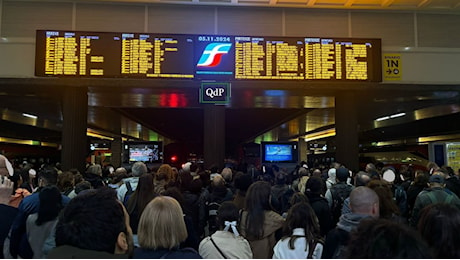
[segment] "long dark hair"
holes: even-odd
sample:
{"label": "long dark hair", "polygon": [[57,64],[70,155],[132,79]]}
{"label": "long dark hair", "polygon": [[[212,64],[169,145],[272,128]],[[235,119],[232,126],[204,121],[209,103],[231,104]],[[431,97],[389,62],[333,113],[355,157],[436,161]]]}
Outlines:
{"label": "long dark hair", "polygon": [[159,195],[154,192],[154,176],[151,174],[143,174],[139,179],[137,188],[129,199],[127,203],[127,212],[132,213],[135,209],[137,207],[139,218],[147,204],[154,198]]}
{"label": "long dark hair", "polygon": [[263,227],[265,219],[265,211],[272,210],[270,203],[271,186],[268,182],[262,181],[257,181],[250,186],[247,192],[245,200],[245,204],[247,213],[246,223],[247,235],[252,238],[259,239],[263,237]]}
{"label": "long dark hair", "polygon": [[421,211],[418,225],[418,229],[421,235],[425,240],[427,242],[433,253],[433,258],[460,258],[460,250],[459,252],[460,243],[457,237],[460,231],[460,210],[455,205],[439,203],[441,204],[433,204],[426,207]]}
{"label": "long dark hair", "polygon": [[[300,202],[295,204],[289,209],[287,217],[283,227],[283,239],[289,238],[289,242],[288,245],[290,249],[294,250],[295,240],[300,237],[293,235],[293,230],[297,228],[303,228],[305,231],[306,244],[305,251],[310,241],[320,240],[320,229],[319,222],[315,213],[311,206],[305,202]],[[309,250],[314,250],[314,248],[310,248]]]}
{"label": "long dark hair", "polygon": [[39,226],[46,222],[51,221],[57,218],[59,214],[63,207],[62,202],[61,194],[59,190],[56,186],[47,186],[40,190],[39,196],[40,204],[38,212],[38,217],[35,223]]}

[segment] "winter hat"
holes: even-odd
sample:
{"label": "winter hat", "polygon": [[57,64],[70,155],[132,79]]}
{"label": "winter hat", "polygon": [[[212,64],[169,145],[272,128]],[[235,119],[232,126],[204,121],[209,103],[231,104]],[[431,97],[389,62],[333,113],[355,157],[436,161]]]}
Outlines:
{"label": "winter hat", "polygon": [[306,186],[305,193],[308,194],[308,193],[313,194],[322,194],[323,189],[324,185],[323,180],[319,177],[313,176],[309,178],[306,184]]}
{"label": "winter hat", "polygon": [[440,175],[433,175],[429,178],[429,182],[432,183],[437,183],[444,184],[445,182],[444,177],[443,177]]}
{"label": "winter hat", "polygon": [[341,167],[336,170],[336,176],[337,180],[343,182],[347,181],[347,180],[349,176],[349,171],[348,169],[344,167]]}

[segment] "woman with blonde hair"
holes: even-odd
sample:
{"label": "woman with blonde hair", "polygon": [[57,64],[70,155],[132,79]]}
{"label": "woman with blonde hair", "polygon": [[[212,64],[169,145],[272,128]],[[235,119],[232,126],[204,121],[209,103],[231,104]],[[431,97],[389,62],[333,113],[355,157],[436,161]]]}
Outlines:
{"label": "woman with blonde hair", "polygon": [[141,216],[138,229],[138,236],[140,248],[137,248],[134,253],[134,258],[143,259],[159,259],[163,258],[168,259],[201,259],[201,257],[194,249],[190,248],[179,249],[179,245],[187,238],[187,231],[183,216],[183,213],[180,204],[173,198],[166,196],[159,196],[152,200],[145,208]]}

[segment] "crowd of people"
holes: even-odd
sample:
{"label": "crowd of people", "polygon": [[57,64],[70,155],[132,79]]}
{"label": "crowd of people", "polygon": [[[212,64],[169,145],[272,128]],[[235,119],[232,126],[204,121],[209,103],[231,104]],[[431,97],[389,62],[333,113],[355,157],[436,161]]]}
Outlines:
{"label": "crowd of people", "polygon": [[326,167],[308,169],[303,162],[291,172],[276,165],[264,165],[264,171],[245,166],[205,169],[202,164],[188,162],[178,169],[167,164],[150,168],[140,161],[126,167],[91,165],[82,174],[78,170],[62,171],[55,165],[44,165],[37,169],[32,165],[24,164],[6,168],[7,157],[0,156],[0,241],[3,245],[2,258],[95,258],[241,259],[360,258],[460,258],[460,240],[455,238],[460,231],[460,172],[431,162],[424,171],[404,166],[398,169],[387,167],[379,168],[370,163],[359,172],[353,172],[336,162]]}

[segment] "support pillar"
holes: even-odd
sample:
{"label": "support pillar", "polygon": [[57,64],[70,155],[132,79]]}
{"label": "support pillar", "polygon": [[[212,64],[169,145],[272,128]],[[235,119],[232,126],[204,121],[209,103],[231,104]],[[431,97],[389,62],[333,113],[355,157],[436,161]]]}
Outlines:
{"label": "support pillar", "polygon": [[355,102],[355,95],[350,92],[345,92],[335,96],[335,113],[336,143],[336,161],[343,164],[349,169],[356,173],[359,169],[359,152],[358,129],[357,112]]}
{"label": "support pillar", "polygon": [[85,170],[86,162],[85,162],[88,151],[88,145],[86,131],[87,133],[87,122],[88,102],[87,87],[66,87],[63,93],[62,107],[63,113],[62,147],[61,158],[63,170],[68,170],[72,168],[77,168],[82,174]]}
{"label": "support pillar", "polygon": [[115,137],[113,141],[111,143],[111,164],[116,168],[120,167],[122,163],[122,138],[120,137]]}
{"label": "support pillar", "polygon": [[216,105],[206,104],[204,107],[204,135],[203,139],[204,153],[204,159],[205,167],[209,169],[211,166],[216,165],[221,169],[222,169],[224,165],[225,153],[225,107]]}
{"label": "support pillar", "polygon": [[303,135],[306,131],[306,124],[307,120],[306,119],[307,115],[302,115],[298,118],[299,126],[299,135],[301,135],[301,137],[299,137],[298,145],[299,153],[299,164],[302,160],[303,161],[307,162],[307,158],[308,150],[307,142],[305,142],[305,137],[304,139]]}

